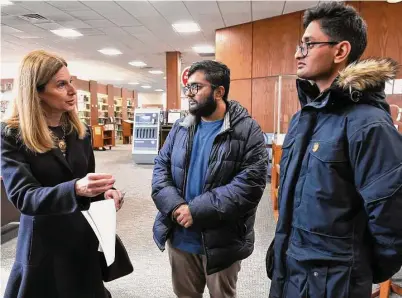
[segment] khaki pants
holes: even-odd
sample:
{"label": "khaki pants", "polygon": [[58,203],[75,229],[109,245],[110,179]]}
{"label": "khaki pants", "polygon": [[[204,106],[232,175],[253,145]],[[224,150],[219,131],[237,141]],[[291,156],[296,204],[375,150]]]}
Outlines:
{"label": "khaki pants", "polygon": [[240,270],[240,261],[237,261],[228,268],[216,273],[209,275],[206,274],[206,257],[203,255],[191,254],[172,247],[169,242],[168,248],[169,258],[172,270],[172,280],[174,293],[180,298],[201,298],[203,294],[206,284],[209,290],[211,298],[236,298],[236,286],[238,274]]}

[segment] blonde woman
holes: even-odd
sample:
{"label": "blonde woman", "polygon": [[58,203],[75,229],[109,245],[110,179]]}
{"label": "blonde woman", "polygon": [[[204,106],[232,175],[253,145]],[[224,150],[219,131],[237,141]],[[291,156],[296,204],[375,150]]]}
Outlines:
{"label": "blonde woman", "polygon": [[18,95],[13,104],[11,116],[1,124],[1,170],[8,197],[21,213],[16,259],[10,275],[4,297],[79,298],[94,297],[98,298],[111,297],[102,282],[97,239],[81,212],[88,209],[93,201],[105,199],[115,199],[116,209],[120,209],[122,195],[120,191],[112,189],[115,180],[111,174],[94,174],[95,162],[91,142],[90,130],[81,123],[76,112],[76,90],[72,84],[71,77],[64,59],[43,51],[33,51],[23,59],[18,80]]}

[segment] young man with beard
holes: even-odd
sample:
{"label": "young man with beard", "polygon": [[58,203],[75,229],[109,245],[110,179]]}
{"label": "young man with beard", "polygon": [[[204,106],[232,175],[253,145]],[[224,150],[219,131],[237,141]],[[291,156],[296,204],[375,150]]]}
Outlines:
{"label": "young man with beard", "polygon": [[389,107],[385,100],[384,86],[386,81],[394,78],[397,72],[397,63],[389,59],[371,59],[358,62],[366,47],[367,41],[366,24],[353,8],[338,2],[327,2],[306,11],[304,15],[305,32],[295,54],[297,62],[297,89],[302,108],[293,118],[282,148],[281,171],[279,202],[279,218],[274,243],[273,273],[270,294],[271,298],[317,297],[338,298],[371,296],[372,284],[385,281],[400,269],[402,262],[402,137],[393,125]]}
{"label": "young man with beard", "polygon": [[188,85],[184,87],[184,93],[189,99],[189,116],[178,121],[172,129],[155,162],[152,186],[152,197],[159,211],[154,224],[154,239],[159,248],[163,251],[167,240],[172,273],[173,289],[178,297],[201,297],[206,284],[212,297],[223,298],[236,297],[236,284],[241,260],[246,258],[252,253],[254,245],[254,224],[257,207],[266,185],[267,157],[263,134],[258,124],[239,103],[227,100],[229,92],[230,72],[226,65],[213,61],[201,61],[193,64],[189,71]]}

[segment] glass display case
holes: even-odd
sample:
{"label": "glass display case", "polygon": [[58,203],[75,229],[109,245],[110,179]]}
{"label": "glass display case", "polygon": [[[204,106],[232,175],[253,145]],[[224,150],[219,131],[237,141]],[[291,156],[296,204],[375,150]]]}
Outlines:
{"label": "glass display case", "polygon": [[160,112],[160,108],[140,108],[134,110],[134,119],[132,143],[133,144],[132,151],[133,159],[136,163],[141,164],[153,164],[154,160],[158,153],[159,145]]}

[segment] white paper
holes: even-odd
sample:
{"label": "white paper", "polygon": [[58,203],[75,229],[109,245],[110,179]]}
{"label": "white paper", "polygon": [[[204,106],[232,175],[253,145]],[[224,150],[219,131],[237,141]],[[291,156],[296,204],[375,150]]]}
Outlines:
{"label": "white paper", "polygon": [[103,251],[106,261],[107,266],[109,266],[114,262],[115,256],[116,227],[116,212],[114,200],[109,199],[91,203],[91,205],[88,211],[82,211],[82,213],[90,225],[92,229],[97,237],[99,241],[99,251]]}
{"label": "white paper", "polygon": [[393,80],[388,80],[390,81],[386,81],[385,85],[385,89],[384,91],[386,95],[391,95],[393,92],[393,82],[394,84]]}
{"label": "white paper", "polygon": [[168,112],[168,121],[166,122],[173,124],[178,120],[181,118],[181,113],[179,112]]}
{"label": "white paper", "polygon": [[398,79],[394,80],[394,83],[393,94],[402,94],[402,79]]}

